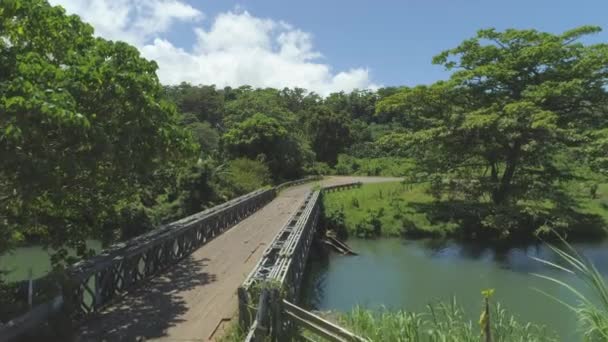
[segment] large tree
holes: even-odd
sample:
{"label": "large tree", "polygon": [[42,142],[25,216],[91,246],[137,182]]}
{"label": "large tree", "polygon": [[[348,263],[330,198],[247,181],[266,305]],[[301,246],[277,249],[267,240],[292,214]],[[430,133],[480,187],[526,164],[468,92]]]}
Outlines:
{"label": "large tree", "polygon": [[224,108],[224,95],[222,90],[216,90],[214,85],[208,86],[194,86],[187,83],[181,83],[180,85],[174,86],[166,86],[165,91],[171,100],[176,103],[180,112],[192,114],[201,122],[207,121],[213,127],[218,129],[223,127]]}
{"label": "large tree", "polygon": [[337,156],[347,148],[352,141],[350,122],[349,116],[344,112],[335,112],[324,106],[320,106],[310,111],[307,124],[307,128],[312,147],[318,161],[325,162],[331,165],[335,165],[337,161]]}
{"label": "large tree", "polygon": [[229,156],[233,158],[243,157],[264,162],[270,170],[275,180],[288,180],[301,176],[303,167],[310,157],[310,153],[304,143],[278,120],[260,113],[258,113],[231,128],[222,138],[224,146]]}
{"label": "large tree", "polygon": [[532,202],[557,205],[567,200],[559,185],[560,181],[570,179],[574,165],[585,160],[574,150],[587,144],[593,131],[606,126],[606,84],[608,77],[608,44],[584,45],[579,38],[600,31],[597,27],[585,26],[560,34],[545,33],[534,30],[508,30],[501,32],[491,29],[478,31],[477,36],[435,57],[434,62],[454,71],[448,81],[403,90],[381,101],[377,109],[381,112],[400,112],[404,116],[400,119],[410,131],[406,134],[398,134],[386,137],[384,141],[400,148],[403,152],[416,157],[418,167],[411,174],[430,181],[437,197],[445,196],[491,203],[496,208]]}
{"label": "large tree", "polygon": [[141,188],[154,182],[156,170],[178,162],[191,155],[194,145],[188,134],[178,127],[175,107],[161,99],[162,89],[156,74],[157,64],[143,59],[135,48],[125,43],[109,41],[93,37],[93,28],[75,16],[68,16],[61,7],[52,7],[44,0],[3,0],[0,5],[0,165],[0,226],[3,241],[7,235],[15,239],[30,234],[41,238],[43,243],[59,249],[58,260],[65,256],[64,246],[75,247],[80,254],[86,254],[85,239],[103,234],[104,224],[120,202],[134,198]]}

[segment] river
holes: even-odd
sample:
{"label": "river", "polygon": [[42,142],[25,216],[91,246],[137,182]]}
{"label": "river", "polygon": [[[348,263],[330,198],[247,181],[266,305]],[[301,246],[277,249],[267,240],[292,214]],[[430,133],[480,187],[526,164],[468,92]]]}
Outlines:
{"label": "river", "polygon": [[[0,256],[0,270],[4,271],[8,271],[4,278],[9,281],[16,281],[28,279],[30,270],[32,271],[33,278],[41,277],[48,273],[51,269],[50,254],[53,253],[39,246],[25,246],[17,248],[6,254]],[[101,250],[101,242],[94,240],[87,240],[87,246],[97,251]],[[68,252],[72,254],[73,250]]]}
{"label": "river", "polygon": [[[558,333],[562,341],[575,341],[581,339],[576,319],[571,311],[546,295],[539,293],[537,289],[571,303],[576,303],[572,294],[562,287],[533,275],[538,273],[581,284],[563,271],[558,271],[530,258],[535,257],[557,261],[557,257],[545,246],[498,248],[485,248],[475,244],[464,244],[451,241],[438,242],[418,240],[414,241],[395,239],[365,240],[354,239],[347,242],[360,255],[352,256],[330,255],[328,260],[311,262],[305,286],[305,295],[313,309],[347,311],[358,305],[370,308],[399,308],[411,311],[423,312],[427,304],[436,300],[449,301],[454,297],[475,323],[481,311],[481,290],[495,288],[494,300],[498,301],[521,322],[530,321],[541,324]],[[608,275],[608,241],[596,243],[575,244],[576,248],[592,261],[602,273]]]}

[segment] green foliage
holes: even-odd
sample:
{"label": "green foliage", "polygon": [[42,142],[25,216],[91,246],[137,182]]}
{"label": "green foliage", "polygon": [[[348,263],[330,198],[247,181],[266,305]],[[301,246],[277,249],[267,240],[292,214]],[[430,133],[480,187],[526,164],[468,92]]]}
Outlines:
{"label": "green foliage", "polygon": [[27,302],[17,300],[16,292],[18,292],[17,288],[17,284],[8,284],[4,282],[0,276],[0,323],[6,323],[6,322],[27,310]]}
{"label": "green foliage", "polygon": [[243,86],[231,91],[233,99],[229,99],[225,106],[225,127],[232,128],[260,113],[281,123],[282,126],[288,128],[294,128],[297,120],[295,114],[286,107],[285,100],[278,90],[270,88],[262,89],[254,89],[249,86]]}
{"label": "green foliage", "polygon": [[214,154],[218,152],[219,146],[220,136],[217,130],[212,127],[210,123],[206,122],[193,122],[186,126],[191,133],[195,140],[199,143],[201,151],[204,155],[210,155]]}
{"label": "green foliage", "polygon": [[589,156],[589,161],[591,166],[594,171],[602,175],[607,176],[608,174],[608,128],[604,128],[591,132],[589,138],[591,143],[583,149],[585,154]]}
{"label": "green foliage", "polygon": [[327,163],[321,162],[314,162],[308,166],[304,168],[304,173],[308,175],[329,175],[333,174],[333,170]]}
{"label": "green foliage", "polygon": [[316,154],[317,161],[325,162],[333,166],[337,160],[338,153],[342,152],[351,142],[350,120],[348,115],[343,112],[334,112],[326,107],[317,107],[308,120],[308,134],[310,137],[313,150]]}
{"label": "green foliage", "polygon": [[133,197],[143,188],[153,183],[156,171],[162,167],[187,161],[194,151],[194,145],[188,134],[178,126],[178,116],[173,106],[161,99],[162,89],[155,73],[158,65],[142,58],[135,48],[125,43],[108,41],[94,37],[92,27],[81,22],[77,16],[67,16],[61,7],[52,7],[44,0],[27,1],[7,0],[0,5],[0,94],[0,158],[2,162],[0,169],[0,228],[9,238],[33,233],[43,242],[61,252],[66,245],[75,248],[80,256],[88,253],[84,242],[87,238],[101,233],[116,203]]}
{"label": "green foliage", "polygon": [[236,320],[235,322],[231,322],[227,329],[223,331],[223,334],[219,337],[218,342],[241,342],[246,338],[246,334],[240,326]]}
{"label": "green foliage", "polygon": [[[543,227],[548,217],[552,219],[551,226],[559,226],[558,232],[572,239],[604,236],[608,221],[608,184],[598,184],[597,198],[591,198],[588,193],[588,187],[569,187],[569,191],[575,199],[570,208],[550,209],[534,211],[535,207],[529,206],[527,210],[504,208],[500,212],[489,204],[483,205],[444,198],[438,200],[429,194],[429,183],[410,185],[394,182],[366,184],[358,189],[325,194],[324,198],[325,214],[329,223],[328,228],[342,230],[351,235],[365,237],[375,237],[377,229],[382,236],[431,237],[455,237],[463,239],[486,240],[529,240],[535,236],[551,237],[551,229]],[[374,225],[377,220],[381,223],[379,229]],[[338,217],[343,217],[342,221],[334,221]],[[576,212],[571,208],[580,208]],[[484,217],[480,224],[479,217]]]}
{"label": "green foliage", "polygon": [[549,246],[559,257],[561,262],[559,264],[537,258],[535,259],[556,269],[562,271],[575,275],[578,279],[583,280],[588,289],[591,289],[592,295],[586,296],[573,285],[558,279],[539,274],[535,275],[541,278],[546,279],[562,287],[566,290],[574,295],[579,303],[573,305],[562,301],[558,298],[553,298],[565,305],[575,313],[580,321],[584,330],[585,341],[604,341],[608,340],[608,284],[605,278],[590,261],[576,251],[572,246],[562,239],[563,247]]}
{"label": "green foliage", "polygon": [[[591,150],[600,153],[598,147],[588,148],[586,142],[600,129],[604,129],[608,123],[604,114],[608,97],[606,91],[608,48],[607,44],[585,45],[577,41],[586,35],[597,32],[600,28],[584,26],[558,35],[530,30],[482,30],[474,37],[436,57],[433,61],[455,71],[449,80],[430,85],[403,89],[378,103],[377,111],[401,113],[400,121],[409,131],[380,137],[379,145],[416,159],[415,166],[408,175],[411,182],[426,181],[431,183],[431,190],[437,199],[444,197],[489,207],[480,218],[482,225],[502,229],[521,225],[522,221],[510,219],[528,215],[533,221],[544,221],[556,228],[564,221],[547,218],[552,208],[569,208],[572,196],[561,185],[574,179],[574,167],[589,160],[602,161],[592,154],[587,157],[579,151]],[[503,221],[504,227],[495,226]]]}
{"label": "green foliage", "polygon": [[[345,240],[349,234],[348,229],[346,225],[346,217],[344,211],[342,207],[336,209],[335,207],[329,210],[325,210],[324,216],[322,218],[322,224],[326,229],[334,231],[339,239]],[[325,201],[322,203],[325,205]]]}
{"label": "green foliage", "polygon": [[426,193],[424,185],[409,186],[398,182],[388,182],[386,183],[378,183],[364,184],[361,188],[345,191],[327,193],[323,197],[327,227],[336,230],[339,234],[357,236],[367,238],[380,236],[437,237],[455,234],[455,230],[458,226],[455,222],[435,220],[433,216],[415,209],[419,205],[426,205],[434,203],[432,197]]}
{"label": "green foliage", "polygon": [[226,197],[234,197],[234,195],[240,195],[262,188],[271,184],[271,175],[267,166],[260,161],[243,158],[233,160],[229,161],[224,170],[218,174],[219,182],[219,188],[223,191],[227,191],[232,195]]}
{"label": "green foliage", "polygon": [[216,90],[214,86],[193,86],[187,83],[181,83],[180,85],[172,87],[165,87],[165,93],[178,107],[179,111],[183,113],[192,113],[199,122],[208,122],[211,127],[223,127],[224,109],[225,104],[223,91]]}
{"label": "green foliage", "polygon": [[394,176],[398,177],[406,175],[412,168],[413,164],[411,160],[407,158],[388,157],[372,158],[356,158],[342,153],[338,158],[337,164],[334,166],[336,174],[343,175],[379,176]]}
{"label": "green foliage", "polygon": [[304,144],[294,136],[290,134],[287,128],[277,120],[266,115],[258,113],[238,124],[224,135],[222,139],[227,152],[231,157],[245,157],[251,159],[256,159],[265,163],[271,171],[276,180],[293,179],[301,176],[303,167],[305,162],[308,158]]}
{"label": "green foliage", "polygon": [[[366,210],[364,219],[355,225],[355,235],[360,238],[368,238],[377,237],[381,235],[382,223],[381,219],[384,214],[384,207],[376,210]],[[358,201],[355,201],[356,205],[355,207],[358,208]]]}
{"label": "green foliage", "polygon": [[[344,327],[363,337],[373,341],[454,342],[477,342],[481,340],[480,331],[476,324],[466,318],[465,312],[454,301],[447,303],[429,304],[427,312],[419,313],[409,312],[401,310],[392,311],[386,310],[372,311],[357,307],[350,312],[342,315],[339,320]],[[558,341],[554,333],[548,332],[544,327],[531,323],[521,323],[498,303],[492,307],[491,313],[492,341],[501,342],[525,342]]]}
{"label": "green foliage", "polygon": [[342,92],[330,94],[325,100],[325,105],[329,107],[332,111],[337,112],[344,111],[350,114],[353,119],[358,119],[367,122],[371,122],[375,112],[375,107],[378,97],[375,92],[368,90],[355,90],[349,93]]}

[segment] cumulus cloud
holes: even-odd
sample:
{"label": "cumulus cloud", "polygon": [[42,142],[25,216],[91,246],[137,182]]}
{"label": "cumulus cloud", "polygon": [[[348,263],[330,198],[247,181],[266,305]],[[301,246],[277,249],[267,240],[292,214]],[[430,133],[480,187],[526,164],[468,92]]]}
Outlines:
{"label": "cumulus cloud", "polygon": [[63,6],[68,12],[76,14],[95,28],[96,34],[107,39],[125,41],[134,45],[140,47],[159,34],[168,31],[174,22],[183,21],[195,22],[203,18],[203,13],[189,5],[177,0],[50,0],[51,4]]}
{"label": "cumulus cloud", "polygon": [[[137,46],[145,57],[156,61],[159,66],[158,75],[164,84],[176,84],[184,81],[196,84],[215,84],[220,87],[229,86],[251,85],[257,87],[302,87],[324,95],[334,91],[371,88],[377,87],[370,80],[369,72],[365,67],[336,72],[324,61],[322,54],[314,49],[311,35],[282,21],[256,17],[245,11],[231,11],[219,14],[209,23],[208,28],[201,26],[204,13],[178,0],[51,0],[55,4],[63,5],[69,12],[78,14],[94,26],[98,35],[109,39],[124,40]],[[190,22],[196,38],[187,49],[178,47],[162,35],[176,22]]]}

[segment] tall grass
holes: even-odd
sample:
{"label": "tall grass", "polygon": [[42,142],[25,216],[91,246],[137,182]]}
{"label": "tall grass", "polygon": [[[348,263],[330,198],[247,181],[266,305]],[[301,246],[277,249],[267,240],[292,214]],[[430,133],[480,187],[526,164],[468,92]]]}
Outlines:
{"label": "tall grass", "polygon": [[591,290],[592,295],[586,295],[574,285],[556,278],[547,276],[540,274],[534,274],[541,278],[546,279],[563,287],[575,295],[579,303],[573,305],[565,302],[557,298],[548,295],[571,309],[577,316],[581,324],[583,330],[585,341],[608,341],[608,285],[605,278],[589,260],[579,253],[568,243],[562,239],[563,247],[560,248],[549,244],[549,246],[560,258],[561,264],[554,263],[547,260],[536,258],[535,259],[545,264],[568,273],[574,275],[579,279],[584,281],[585,285]]}
{"label": "tall grass", "polygon": [[241,328],[237,320],[229,324],[226,328],[221,335],[216,341],[221,342],[241,342],[246,338],[246,334]]}
{"label": "tall grass", "polygon": [[[387,237],[414,236],[420,236],[441,237],[456,228],[454,224],[439,222],[432,222],[426,214],[418,211],[413,208],[416,204],[430,204],[434,198],[426,193],[427,186],[423,184],[413,185],[408,185],[401,182],[387,182],[383,183],[364,184],[361,188],[340,192],[328,193],[323,198],[326,214],[329,219],[329,227],[336,230],[343,229],[351,236],[367,237],[378,234]],[[344,217],[340,222],[335,222],[337,217]]]}
{"label": "tall grass", "polygon": [[[465,313],[454,299],[449,303],[428,304],[426,312],[416,313],[399,310],[394,311],[388,310],[373,311],[358,307],[340,317],[340,323],[346,328],[371,341],[420,342],[478,342],[482,340],[481,328],[478,323],[466,318]],[[490,323],[493,342],[540,342],[557,341],[555,335],[547,331],[544,327],[530,323],[519,323],[515,317],[510,315],[500,304],[492,305]]]}

